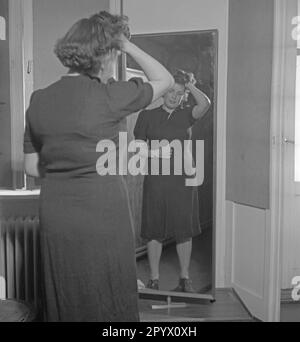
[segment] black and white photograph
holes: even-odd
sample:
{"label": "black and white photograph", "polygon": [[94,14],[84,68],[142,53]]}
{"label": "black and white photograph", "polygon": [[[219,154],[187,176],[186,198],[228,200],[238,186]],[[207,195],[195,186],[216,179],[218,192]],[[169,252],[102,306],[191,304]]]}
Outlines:
{"label": "black and white photograph", "polygon": [[0,322],[61,323],[106,323],[97,336],[134,338],[141,337],[200,336],[201,322],[300,322],[300,0],[0,0]]}

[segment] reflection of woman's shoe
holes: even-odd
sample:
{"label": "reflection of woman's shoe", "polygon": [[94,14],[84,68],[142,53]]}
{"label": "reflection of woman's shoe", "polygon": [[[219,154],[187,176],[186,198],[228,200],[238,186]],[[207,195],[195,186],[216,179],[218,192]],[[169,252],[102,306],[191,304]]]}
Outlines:
{"label": "reflection of woman's shoe", "polygon": [[192,286],[192,281],[189,279],[184,278],[180,278],[179,280],[179,284],[178,285],[173,291],[178,292],[195,293],[196,293]]}
{"label": "reflection of woman's shoe", "polygon": [[155,280],[150,279],[147,285],[147,288],[150,289],[155,290],[159,290],[159,280],[157,279],[153,279]]}

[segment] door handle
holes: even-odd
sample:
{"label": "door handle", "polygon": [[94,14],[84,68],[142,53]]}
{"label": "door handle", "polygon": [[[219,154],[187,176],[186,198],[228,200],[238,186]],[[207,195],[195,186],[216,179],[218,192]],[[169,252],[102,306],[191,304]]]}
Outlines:
{"label": "door handle", "polygon": [[287,144],[295,144],[295,141],[285,138],[284,137],[284,142]]}

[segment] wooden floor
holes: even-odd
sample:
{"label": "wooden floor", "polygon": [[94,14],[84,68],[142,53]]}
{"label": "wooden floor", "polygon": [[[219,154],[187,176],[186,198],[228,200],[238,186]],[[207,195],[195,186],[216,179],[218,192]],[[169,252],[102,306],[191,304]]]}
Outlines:
{"label": "wooden floor", "polygon": [[292,293],[293,289],[283,289],[281,292],[281,319],[280,317],[281,322],[300,322],[300,302],[295,302],[292,298]]}
{"label": "wooden floor", "polygon": [[152,305],[160,305],[167,304],[166,302],[150,300],[140,299],[140,318],[142,322],[216,322],[220,321],[231,322],[249,322],[254,321],[242,304],[239,299],[231,289],[217,289],[215,299],[217,300],[213,303],[203,300],[196,303],[186,303],[186,308],[156,309],[152,309]]}
{"label": "wooden floor", "polygon": [[282,303],[281,306],[281,317],[280,321],[283,322],[300,322],[300,304],[298,303],[290,303],[286,304]]}

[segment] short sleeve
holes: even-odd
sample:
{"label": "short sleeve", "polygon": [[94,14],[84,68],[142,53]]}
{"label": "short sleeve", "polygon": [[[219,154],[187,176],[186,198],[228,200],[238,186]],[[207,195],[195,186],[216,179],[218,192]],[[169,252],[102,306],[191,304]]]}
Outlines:
{"label": "short sleeve", "polygon": [[139,111],[145,108],[152,102],[153,96],[153,89],[151,84],[145,82],[140,78],[133,78],[128,81],[110,81],[106,86],[107,91],[108,103],[109,107],[114,114],[121,119],[122,118],[128,115]]}
{"label": "short sleeve", "polygon": [[31,128],[29,117],[29,114],[32,109],[31,107],[32,105],[32,101],[35,93],[33,93],[31,97],[30,104],[30,105],[26,113],[25,128],[24,138],[23,145],[23,150],[25,154],[38,153],[40,152],[40,146],[37,142],[36,138],[35,138]]}
{"label": "short sleeve", "polygon": [[136,140],[142,140],[147,141],[147,131],[148,121],[147,123],[148,114],[147,116],[148,111],[143,111],[139,114],[134,130],[134,135]]}

